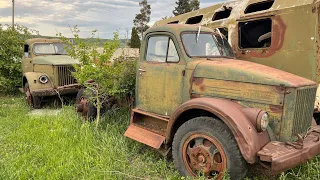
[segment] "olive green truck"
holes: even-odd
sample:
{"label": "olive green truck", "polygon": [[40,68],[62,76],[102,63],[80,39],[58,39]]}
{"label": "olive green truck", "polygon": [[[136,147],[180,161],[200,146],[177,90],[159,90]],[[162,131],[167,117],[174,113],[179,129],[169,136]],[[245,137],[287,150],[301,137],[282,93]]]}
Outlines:
{"label": "olive green truck", "polygon": [[72,72],[74,72],[74,68],[73,65],[80,63],[76,60],[67,55],[67,53],[63,47],[67,46],[58,39],[50,39],[34,38],[26,41],[24,47],[24,51],[22,59],[22,85],[25,96],[28,104],[36,109],[41,107],[43,98],[50,96],[64,95],[69,94],[74,94],[74,95],[78,92],[79,86],[76,81],[76,79],[72,76]]}
{"label": "olive green truck", "polygon": [[183,176],[194,176],[202,174],[209,178],[216,177],[220,180],[227,171],[232,179],[242,179],[246,175],[248,164],[259,164],[275,173],[279,173],[306,162],[320,153],[320,126],[317,126],[313,116],[315,98],[318,84],[305,78],[260,64],[236,59],[234,53],[227,40],[220,34],[209,28],[199,26],[179,24],[170,24],[152,27],[146,32],[142,42],[136,77],[136,99],[135,106],[132,110],[130,124],[124,135],[154,148],[165,153],[172,152],[175,167]]}

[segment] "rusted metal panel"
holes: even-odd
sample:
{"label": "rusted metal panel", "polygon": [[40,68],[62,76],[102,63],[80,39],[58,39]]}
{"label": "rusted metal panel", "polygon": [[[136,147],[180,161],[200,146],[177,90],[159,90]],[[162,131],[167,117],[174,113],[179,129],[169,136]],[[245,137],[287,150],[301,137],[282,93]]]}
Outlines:
{"label": "rusted metal panel", "polygon": [[301,142],[301,147],[293,146],[289,143],[281,142],[277,142],[273,141],[267,144],[262,150],[258,152],[258,156],[259,156],[261,161],[271,163],[271,170],[275,173],[279,173],[303,163],[311,159],[315,156],[320,153],[320,126],[315,126],[309,132],[305,139]]}
{"label": "rusted metal panel", "polygon": [[165,139],[165,137],[149,131],[144,129],[140,127],[134,126],[136,125],[131,124],[126,131],[124,135],[127,137],[128,137],[139,142],[143,143],[156,149],[159,149],[164,141]]}
{"label": "rusted metal panel", "polygon": [[284,92],[280,90],[278,86],[267,86],[258,84],[254,84],[241,82],[229,81],[213,79],[198,78],[194,78],[192,89],[192,94],[198,94],[202,97],[214,97],[223,98],[242,101],[253,102],[271,105],[283,105],[284,96]]}
{"label": "rusted metal panel", "polygon": [[282,85],[292,87],[306,86],[316,84],[312,81],[293,74],[288,73],[266,66],[245,61],[225,59],[215,59],[215,61],[204,61],[200,63],[195,71],[194,76],[197,77],[204,77],[208,78],[219,79],[227,81],[238,81],[247,83],[251,83],[269,85],[277,86]]}
{"label": "rusted metal panel", "polygon": [[227,100],[222,99],[206,98],[197,98],[186,102],[177,109],[168,123],[166,139],[166,143],[172,142],[173,136],[175,132],[174,125],[177,121],[183,112],[193,109],[201,109],[212,113],[218,117],[229,127],[233,134],[237,142],[241,152],[245,160],[249,163],[256,163],[256,153],[266,144],[270,141],[268,134],[266,131],[258,133],[255,128],[247,117],[240,109],[244,107],[234,102]]}

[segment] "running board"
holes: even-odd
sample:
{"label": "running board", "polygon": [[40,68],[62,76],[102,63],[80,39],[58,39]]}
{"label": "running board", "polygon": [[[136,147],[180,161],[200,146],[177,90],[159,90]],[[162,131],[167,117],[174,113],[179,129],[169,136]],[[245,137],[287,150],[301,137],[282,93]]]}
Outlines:
{"label": "running board", "polygon": [[136,126],[133,124],[131,124],[126,131],[124,135],[127,137],[128,137],[139,142],[147,145],[152,147],[156,149],[159,149],[164,141],[165,139],[165,137],[155,133],[147,130],[143,128]]}

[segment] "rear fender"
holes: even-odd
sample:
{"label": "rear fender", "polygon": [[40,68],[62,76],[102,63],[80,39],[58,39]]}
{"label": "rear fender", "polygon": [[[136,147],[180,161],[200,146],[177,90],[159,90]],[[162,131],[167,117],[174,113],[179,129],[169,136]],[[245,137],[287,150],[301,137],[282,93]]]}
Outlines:
{"label": "rear fender", "polygon": [[[53,82],[50,78],[46,73],[34,72],[28,72],[24,74],[23,79],[24,83],[27,82],[28,82],[31,93],[36,90],[50,89],[54,88],[54,86]],[[45,75],[49,78],[48,82],[44,84],[40,83],[39,78],[41,75]]]}
{"label": "rear fender", "polygon": [[240,150],[244,158],[247,162],[252,164],[257,162],[257,152],[262,149],[263,146],[267,144],[270,140],[268,133],[265,131],[260,133],[256,130],[256,126],[251,119],[258,117],[251,114],[256,114],[256,109],[250,108],[246,108],[242,106],[235,102],[229,100],[210,98],[196,98],[188,101],[179,107],[173,115],[169,122],[167,127],[166,142],[168,144],[172,142],[175,133],[179,126],[185,121],[190,120],[183,118],[185,112],[191,111],[196,112],[199,110],[202,112],[207,112],[207,114],[205,115],[192,114],[192,117],[206,116],[207,115],[219,118],[221,120],[227,125],[233,134]]}

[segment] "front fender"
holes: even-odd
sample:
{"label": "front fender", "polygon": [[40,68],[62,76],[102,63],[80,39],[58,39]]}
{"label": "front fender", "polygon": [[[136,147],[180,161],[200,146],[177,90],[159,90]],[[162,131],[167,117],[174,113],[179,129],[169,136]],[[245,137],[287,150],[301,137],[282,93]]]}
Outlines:
{"label": "front fender", "polygon": [[[55,88],[54,87],[53,81],[50,78],[46,73],[36,72],[28,72],[24,74],[23,78],[27,80],[31,93],[36,90],[49,89]],[[47,83],[45,84],[40,83],[39,78],[42,75],[46,75],[49,79]]]}
{"label": "front fender", "polygon": [[197,98],[188,101],[180,106],[175,112],[169,122],[167,128],[166,142],[172,142],[173,137],[175,132],[174,126],[177,122],[180,116],[185,112],[191,110],[203,110],[212,114],[216,116],[224,122],[229,128],[233,134],[241,152],[244,158],[247,162],[252,164],[257,161],[257,152],[270,141],[269,135],[266,131],[258,133],[255,126],[250,120],[246,110],[244,109],[249,109],[229,100],[210,98]]}

